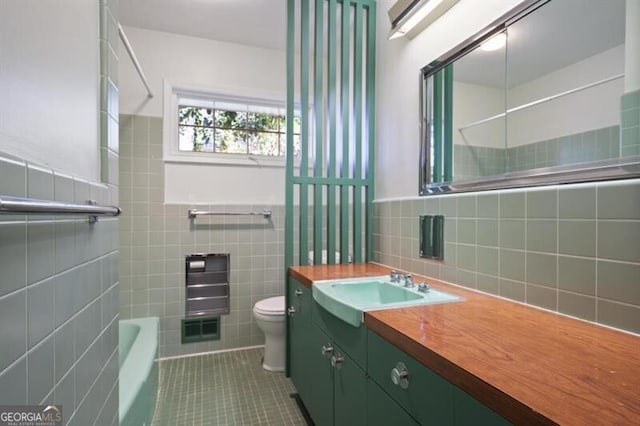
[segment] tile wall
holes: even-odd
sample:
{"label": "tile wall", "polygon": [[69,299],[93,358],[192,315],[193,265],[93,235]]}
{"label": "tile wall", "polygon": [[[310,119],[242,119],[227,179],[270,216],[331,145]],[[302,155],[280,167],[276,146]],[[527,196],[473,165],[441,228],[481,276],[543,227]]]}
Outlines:
{"label": "tile wall", "polygon": [[[0,215],[0,334],[0,401],[4,404],[62,404],[65,424],[83,426],[89,424],[110,425],[118,422],[118,230],[118,219],[102,219],[92,225],[84,218],[12,215]],[[118,204],[116,187],[86,181],[18,159],[0,158],[0,194],[79,203],[92,199],[102,204]]]}
{"label": "tile wall", "polygon": [[[586,184],[577,184],[517,190],[492,191],[467,194],[425,197],[417,199],[375,202],[374,260],[392,267],[440,279],[550,310],[622,329],[640,333],[640,179]],[[445,259],[441,262],[418,258],[418,217],[422,214],[445,214]]]}
{"label": "tile wall", "polygon": [[[193,222],[187,218],[187,211],[196,205],[164,204],[164,171],[162,157],[162,119],[129,115],[120,115],[120,202],[124,212],[120,224],[120,312],[122,318],[160,316],[160,340],[159,357],[166,357],[264,344],[264,338],[254,321],[252,310],[254,303],[263,298],[284,294],[284,207],[262,205],[240,206],[220,204],[196,206],[202,209],[220,211],[273,210],[272,220],[265,220],[259,216],[235,216],[201,217]],[[180,329],[185,309],[184,280],[186,254],[205,252],[231,253],[231,272],[230,293],[231,313],[222,317],[221,337],[219,341],[181,344]],[[212,185],[230,183],[212,182]]]}
{"label": "tile wall", "polygon": [[621,99],[621,127],[622,131],[621,140],[621,155],[625,156],[640,155],[640,89],[636,91],[624,94]]}

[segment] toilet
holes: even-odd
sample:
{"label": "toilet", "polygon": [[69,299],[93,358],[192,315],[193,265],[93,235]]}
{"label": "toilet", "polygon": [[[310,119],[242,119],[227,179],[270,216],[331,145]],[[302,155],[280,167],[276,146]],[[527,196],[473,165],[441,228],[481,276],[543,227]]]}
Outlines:
{"label": "toilet", "polygon": [[258,327],[265,333],[265,344],[263,364],[263,368],[269,371],[285,371],[285,296],[266,298],[259,301],[254,305],[253,311]]}

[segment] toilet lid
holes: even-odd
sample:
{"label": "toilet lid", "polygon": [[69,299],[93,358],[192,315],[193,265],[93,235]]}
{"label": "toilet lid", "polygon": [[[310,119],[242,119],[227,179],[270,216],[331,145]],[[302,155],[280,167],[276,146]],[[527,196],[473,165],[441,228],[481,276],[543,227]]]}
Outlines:
{"label": "toilet lid", "polygon": [[255,305],[255,310],[261,313],[266,314],[277,315],[284,314],[285,304],[285,300],[284,296],[278,296],[265,299],[258,301]]}

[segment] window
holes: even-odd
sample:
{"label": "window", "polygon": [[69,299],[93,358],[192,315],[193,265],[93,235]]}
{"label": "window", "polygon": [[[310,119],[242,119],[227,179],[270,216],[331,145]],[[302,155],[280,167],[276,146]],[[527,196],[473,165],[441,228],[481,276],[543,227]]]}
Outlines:
{"label": "window", "polygon": [[[178,103],[178,151],[183,152],[197,152],[223,154],[234,154],[255,156],[282,157],[286,155],[286,122],[284,109],[272,106],[242,103],[184,98],[179,96]],[[297,117],[294,122],[294,156],[299,155],[300,147],[300,121]]]}

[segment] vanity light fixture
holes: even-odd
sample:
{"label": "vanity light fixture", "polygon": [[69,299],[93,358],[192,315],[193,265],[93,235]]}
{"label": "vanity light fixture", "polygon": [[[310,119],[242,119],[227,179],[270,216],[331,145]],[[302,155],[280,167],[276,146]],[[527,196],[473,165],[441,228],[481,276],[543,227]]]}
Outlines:
{"label": "vanity light fixture", "polygon": [[505,32],[501,32],[496,35],[485,42],[481,44],[480,49],[488,52],[498,50],[502,48],[506,45],[507,36]]}
{"label": "vanity light fixture", "polygon": [[410,40],[447,12],[447,11],[460,0],[399,0],[387,11],[392,24],[391,31],[389,35],[389,39],[398,38],[402,36],[407,36]]}

